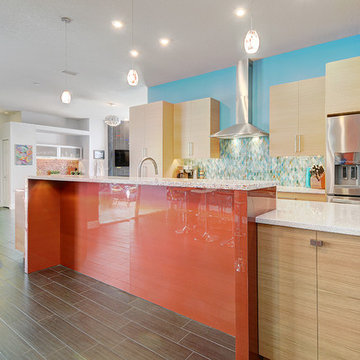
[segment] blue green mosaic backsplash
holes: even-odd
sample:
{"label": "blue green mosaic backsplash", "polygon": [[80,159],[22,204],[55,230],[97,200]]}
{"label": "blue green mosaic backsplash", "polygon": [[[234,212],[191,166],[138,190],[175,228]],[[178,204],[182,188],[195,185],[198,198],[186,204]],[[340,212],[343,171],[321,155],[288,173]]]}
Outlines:
{"label": "blue green mosaic backsplash", "polygon": [[324,156],[318,156],[306,157],[308,156],[296,157],[292,156],[286,157],[270,157],[269,150],[269,137],[261,137],[257,138],[249,138],[229,140],[220,140],[220,159],[185,160],[185,164],[190,162],[194,165],[205,171],[205,177],[209,179],[226,179],[275,181],[282,186],[294,186],[305,187],[306,169],[315,164],[324,165]]}

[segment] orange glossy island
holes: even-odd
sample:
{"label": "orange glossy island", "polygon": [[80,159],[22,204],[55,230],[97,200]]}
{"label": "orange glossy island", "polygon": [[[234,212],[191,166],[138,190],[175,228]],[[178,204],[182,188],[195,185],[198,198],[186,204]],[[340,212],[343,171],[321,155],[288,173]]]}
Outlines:
{"label": "orange glossy island", "polygon": [[66,177],[37,177],[28,179],[27,200],[27,242],[25,258],[26,272],[31,272],[61,264],[181,314],[237,337],[236,357],[241,360],[258,358],[257,329],[257,260],[255,216],[275,208],[276,189],[272,185],[246,182],[221,182],[217,184],[204,181],[193,181],[164,179],[154,180]]}

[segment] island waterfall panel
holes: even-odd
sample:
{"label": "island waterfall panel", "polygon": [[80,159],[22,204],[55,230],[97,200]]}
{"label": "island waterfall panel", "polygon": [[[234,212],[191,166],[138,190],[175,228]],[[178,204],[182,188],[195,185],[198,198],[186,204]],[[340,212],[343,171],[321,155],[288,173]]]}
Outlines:
{"label": "island waterfall panel", "polygon": [[[31,272],[59,264],[63,265],[229,334],[237,336],[237,359],[253,359],[252,354],[258,354],[257,331],[257,293],[255,216],[275,208],[275,188],[246,191],[161,186],[59,181],[29,180],[27,272]],[[46,225],[38,216],[40,211],[47,220]]]}

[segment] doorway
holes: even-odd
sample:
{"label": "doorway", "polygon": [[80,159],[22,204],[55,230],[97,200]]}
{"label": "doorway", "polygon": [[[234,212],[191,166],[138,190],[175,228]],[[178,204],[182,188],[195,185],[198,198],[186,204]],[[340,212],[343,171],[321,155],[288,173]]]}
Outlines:
{"label": "doorway", "polygon": [[9,144],[9,140],[7,139],[3,139],[1,145],[1,189],[0,196],[1,194],[0,205],[3,207],[8,207],[10,206],[9,202],[10,202],[10,193],[9,170],[10,153]]}

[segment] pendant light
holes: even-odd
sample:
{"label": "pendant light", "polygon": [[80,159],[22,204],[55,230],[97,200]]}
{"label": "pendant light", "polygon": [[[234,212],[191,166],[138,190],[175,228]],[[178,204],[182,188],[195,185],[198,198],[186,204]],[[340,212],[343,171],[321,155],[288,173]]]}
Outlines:
{"label": "pendant light", "polygon": [[250,54],[254,54],[258,51],[260,44],[260,39],[258,33],[253,28],[252,8],[252,5],[251,7],[251,20],[250,29],[247,33],[244,40],[244,46],[246,53]]}
{"label": "pendant light", "polygon": [[120,125],[121,121],[116,115],[107,115],[104,120],[105,124],[112,127],[116,127],[116,126]]}
{"label": "pendant light", "polygon": [[[134,87],[138,85],[139,77],[137,72],[134,68],[134,60],[132,60],[132,67],[129,71],[127,76],[127,80],[129,85]],[[131,53],[133,58],[137,56],[138,52],[134,49],[133,44],[133,33],[134,33],[133,29],[133,25],[134,19],[133,21],[134,5],[133,0],[131,0],[131,49],[130,53]],[[136,53],[136,56],[133,55]]]}
{"label": "pendant light", "polygon": [[[68,41],[67,30],[67,26],[71,21],[71,19],[67,17],[62,17],[60,21],[64,22],[65,28],[65,68],[63,72],[67,76],[65,71],[68,71]],[[70,104],[71,102],[72,97],[71,93],[68,89],[67,91],[68,86],[67,81],[67,77],[65,79],[65,89],[62,93],[61,95],[61,99],[62,103],[66,104]]]}

